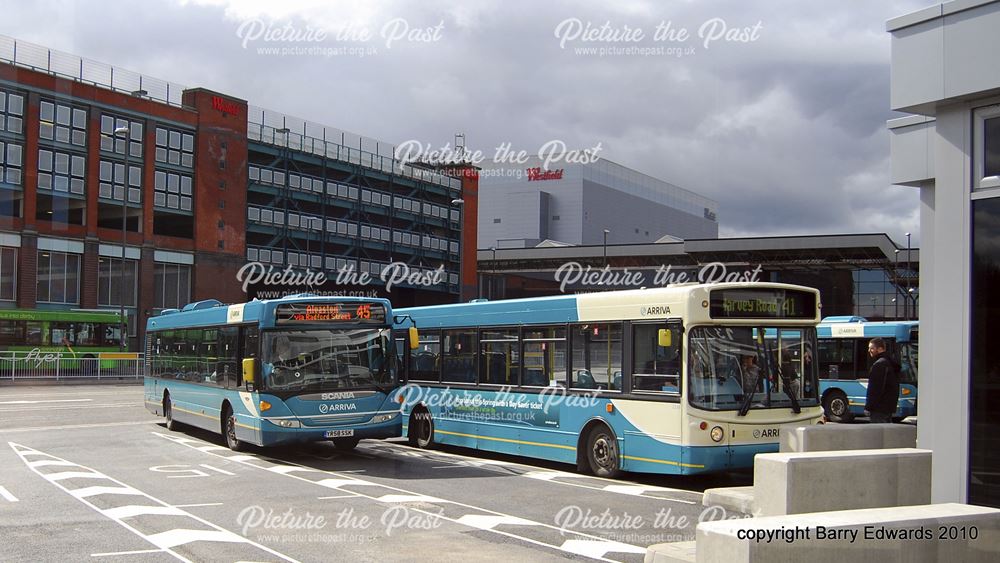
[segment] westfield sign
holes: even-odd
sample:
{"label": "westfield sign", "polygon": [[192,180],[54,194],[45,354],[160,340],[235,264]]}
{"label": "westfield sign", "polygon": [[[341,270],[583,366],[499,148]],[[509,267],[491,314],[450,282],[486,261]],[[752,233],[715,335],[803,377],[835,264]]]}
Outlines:
{"label": "westfield sign", "polygon": [[542,170],[541,167],[527,168],[527,177],[528,181],[536,181],[559,180],[563,178],[564,169],[548,170]]}

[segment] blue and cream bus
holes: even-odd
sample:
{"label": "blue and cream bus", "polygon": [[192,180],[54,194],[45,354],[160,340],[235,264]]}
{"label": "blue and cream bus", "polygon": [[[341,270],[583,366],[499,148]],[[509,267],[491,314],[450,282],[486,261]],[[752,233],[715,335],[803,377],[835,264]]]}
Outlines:
{"label": "blue and cream bus", "polygon": [[819,423],[822,415],[814,366],[805,361],[815,347],[815,326],[819,320],[820,302],[817,290],[781,283],[680,284],[663,288],[397,309],[419,328],[419,344],[405,358],[406,385],[401,390],[405,434],[418,448],[440,443],[576,464],[578,469],[613,478],[623,471],[687,474],[751,467],[754,454],[777,451],[779,425]]}
{"label": "blue and cream bus", "polygon": [[390,398],[398,384],[390,302],[383,299],[337,298],[294,296],[227,306],[213,299],[192,303],[179,310],[166,310],[147,321],[145,399],[148,410],[165,417],[169,430],[183,423],[223,434],[230,449],[241,450],[247,444],[262,446],[331,439],[338,449],[352,449],[360,439],[400,436],[399,405]]}
{"label": "blue and cream bus", "polygon": [[895,420],[917,415],[918,321],[894,321],[874,322],[855,316],[825,317],[818,326],[818,354],[821,400],[828,417],[835,421],[847,421],[854,417],[863,415],[867,392],[868,374],[872,361],[867,352],[868,341],[876,337],[884,338],[890,356],[901,365],[900,382],[900,393]]}

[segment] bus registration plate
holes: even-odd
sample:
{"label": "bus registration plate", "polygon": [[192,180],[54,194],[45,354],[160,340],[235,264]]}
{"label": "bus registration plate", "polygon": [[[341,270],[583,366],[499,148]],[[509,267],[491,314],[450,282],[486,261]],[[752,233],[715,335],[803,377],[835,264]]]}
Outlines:
{"label": "bus registration plate", "polygon": [[353,429],[341,429],[339,430],[329,430],[325,432],[325,437],[328,438],[351,437],[355,434]]}

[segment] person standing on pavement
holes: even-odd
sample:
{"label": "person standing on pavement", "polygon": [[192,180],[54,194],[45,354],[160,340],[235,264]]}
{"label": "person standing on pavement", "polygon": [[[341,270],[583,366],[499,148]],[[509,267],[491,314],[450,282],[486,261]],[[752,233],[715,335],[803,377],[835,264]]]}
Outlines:
{"label": "person standing on pavement", "polygon": [[899,373],[900,365],[890,358],[886,351],[885,341],[881,338],[874,338],[869,342],[868,349],[869,355],[875,360],[871,367],[869,374],[865,410],[865,414],[869,416],[872,423],[890,423],[892,416],[896,411],[899,392]]}

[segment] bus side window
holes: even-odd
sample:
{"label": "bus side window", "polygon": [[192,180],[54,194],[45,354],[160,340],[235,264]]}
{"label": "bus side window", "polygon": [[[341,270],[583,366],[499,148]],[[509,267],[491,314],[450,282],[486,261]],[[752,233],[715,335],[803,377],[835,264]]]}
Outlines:
{"label": "bus side window", "polygon": [[241,364],[238,353],[239,335],[239,328],[235,326],[227,326],[218,329],[218,359],[216,371],[217,375],[216,383],[221,387],[232,389],[236,387]]}
{"label": "bus side window", "polygon": [[27,345],[38,346],[43,344],[43,326],[41,322],[27,322],[25,325],[25,342]]}
{"label": "bus side window", "polygon": [[681,355],[681,346],[682,336],[679,329],[671,327],[671,345],[667,347],[659,346],[658,331],[664,327],[660,324],[642,324],[633,326],[633,361],[632,390],[663,392],[675,394],[680,392]]}

